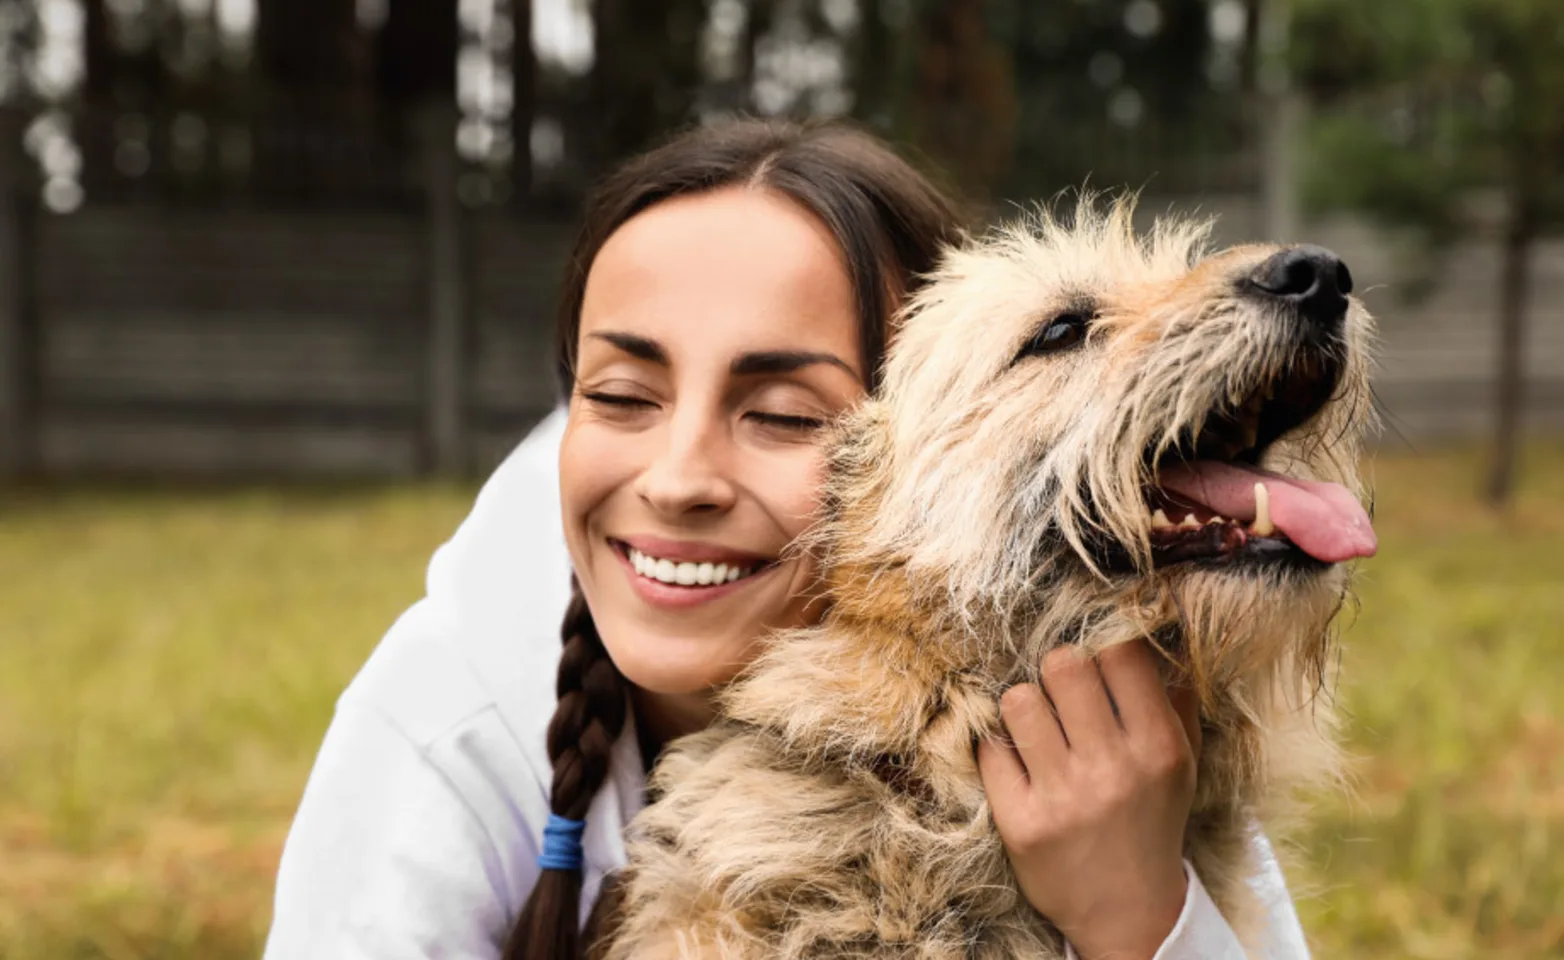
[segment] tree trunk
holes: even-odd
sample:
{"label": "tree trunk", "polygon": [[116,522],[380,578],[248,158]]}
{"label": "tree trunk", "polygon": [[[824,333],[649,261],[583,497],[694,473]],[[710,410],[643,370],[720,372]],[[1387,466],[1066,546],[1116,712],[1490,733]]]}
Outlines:
{"label": "tree trunk", "polygon": [[883,133],[889,133],[896,129],[894,96],[896,88],[896,38],[886,20],[884,0],[867,0],[862,9],[854,68],[855,116]]}
{"label": "tree trunk", "polygon": [[106,103],[112,98],[114,85],[115,51],[110,35],[107,10],[105,0],[86,0],[83,7],[84,19],[84,41],[85,77],[84,86],[88,101],[94,104]]}
{"label": "tree trunk", "polygon": [[966,194],[981,203],[990,199],[1013,169],[1017,105],[1012,50],[990,37],[987,27],[988,0],[941,0],[924,6],[915,27],[916,73],[912,87],[915,100],[910,110],[917,140],[958,182]]}
{"label": "tree trunk", "polygon": [[1259,44],[1253,118],[1261,139],[1262,236],[1272,243],[1297,243],[1299,227],[1298,166],[1300,132],[1303,127],[1304,101],[1292,85],[1288,61],[1291,0],[1263,0],[1258,4],[1257,39]]}
{"label": "tree trunk", "polygon": [[1523,350],[1525,314],[1530,284],[1530,259],[1536,231],[1520,199],[1512,197],[1510,217],[1503,238],[1499,311],[1500,330],[1495,397],[1494,443],[1486,493],[1491,505],[1500,506],[1507,502],[1513,489],[1524,394]]}
{"label": "tree trunk", "polygon": [[1244,95],[1253,98],[1258,90],[1259,67],[1261,56],[1261,22],[1264,0],[1244,0],[1245,17],[1244,32],[1240,54],[1240,88]]}
{"label": "tree trunk", "polygon": [[258,0],[255,45],[257,66],[276,91],[310,104],[324,97],[342,98],[356,91],[364,77],[367,58],[353,0]]}
{"label": "tree trunk", "polygon": [[702,80],[699,53],[700,32],[707,13],[705,0],[667,0],[658,4],[641,0],[597,0],[593,7],[595,52],[588,96],[595,137],[589,151],[588,170],[595,172],[642,150],[690,119],[695,92]]}
{"label": "tree trunk", "polygon": [[775,0],[751,0],[740,41],[735,83],[738,92],[736,106],[741,110],[747,112],[754,109],[754,88],[756,77],[756,66],[757,48],[760,41],[771,29],[775,12]]}
{"label": "tree trunk", "polygon": [[533,184],[533,161],[531,149],[531,133],[537,110],[537,67],[532,35],[532,0],[512,0],[512,20],[514,28],[511,64],[513,91],[511,119],[513,150],[511,167],[512,195],[517,206],[525,207],[531,196]]}
{"label": "tree trunk", "polygon": [[385,21],[376,38],[376,84],[383,97],[403,110],[435,100],[450,104],[455,96],[457,49],[459,44],[457,3],[453,0],[390,0]]}

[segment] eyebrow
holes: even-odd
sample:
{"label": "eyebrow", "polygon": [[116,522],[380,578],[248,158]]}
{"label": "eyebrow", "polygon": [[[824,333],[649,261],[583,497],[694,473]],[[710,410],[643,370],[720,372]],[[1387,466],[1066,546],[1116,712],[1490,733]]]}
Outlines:
{"label": "eyebrow", "polygon": [[730,366],[730,374],[737,376],[742,376],[789,373],[816,364],[826,364],[838,367],[852,376],[855,380],[859,380],[859,374],[847,363],[833,354],[820,352],[796,351],[764,351],[746,353],[736,358]]}
{"label": "eyebrow", "polygon": [[663,366],[671,366],[666,351],[656,341],[636,335],[619,332],[594,332],[589,336],[607,342],[633,357]]}
{"label": "eyebrow", "polygon": [[[817,364],[826,364],[838,367],[857,380],[861,380],[857,371],[848,363],[831,353],[807,351],[776,350],[748,352],[736,357],[730,365],[730,374],[736,376],[772,375],[789,373]],[[635,358],[666,367],[671,365],[667,352],[660,344],[651,339],[628,333],[608,331],[591,333],[591,337],[605,341]]]}

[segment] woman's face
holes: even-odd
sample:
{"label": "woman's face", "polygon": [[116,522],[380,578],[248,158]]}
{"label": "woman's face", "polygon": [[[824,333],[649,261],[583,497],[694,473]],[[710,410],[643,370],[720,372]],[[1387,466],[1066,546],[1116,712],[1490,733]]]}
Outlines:
{"label": "woman's face", "polygon": [[635,216],[610,237],[590,267],[582,309],[575,385],[559,461],[565,534],[575,572],[607,649],[626,678],[688,720],[700,717],[712,688],[730,678],[757,653],[756,643],[771,629],[807,623],[816,572],[810,560],[783,553],[814,517],[823,467],[820,427],[864,396],[855,299],[841,253],[825,225],[793,202],[765,190],[730,188],[665,201]]}

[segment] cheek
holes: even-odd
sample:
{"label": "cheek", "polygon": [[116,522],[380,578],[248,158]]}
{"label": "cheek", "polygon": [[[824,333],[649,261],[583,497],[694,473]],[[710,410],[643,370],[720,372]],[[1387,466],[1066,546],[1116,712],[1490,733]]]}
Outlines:
{"label": "cheek", "polygon": [[573,542],[582,530],[591,511],[600,505],[617,489],[627,483],[634,471],[625,454],[625,443],[616,444],[589,425],[572,428],[568,427],[561,444],[558,470],[562,514],[567,538]]}
{"label": "cheek", "polygon": [[822,449],[808,449],[783,457],[767,458],[767,462],[757,465],[748,485],[754,496],[789,540],[801,535],[816,519],[822,498],[821,485],[825,477],[825,457]]}

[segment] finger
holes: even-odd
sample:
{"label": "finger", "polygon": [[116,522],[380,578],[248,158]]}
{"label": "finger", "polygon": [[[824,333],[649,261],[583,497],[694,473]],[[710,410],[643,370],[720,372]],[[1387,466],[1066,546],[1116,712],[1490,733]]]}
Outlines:
{"label": "finger", "polygon": [[1203,737],[1199,714],[1200,705],[1198,695],[1193,689],[1182,685],[1174,685],[1167,688],[1168,698],[1182,725],[1193,758],[1198,761],[1202,747]]}
{"label": "finger", "polygon": [[1099,657],[1102,677],[1119,708],[1120,723],[1130,736],[1143,735],[1175,721],[1168,698],[1166,684],[1157,668],[1155,655],[1145,640],[1137,638],[1105,649]]}
{"label": "finger", "polygon": [[985,793],[997,820],[1002,821],[1013,811],[1020,809],[1029,795],[1030,783],[1027,771],[1018,753],[1011,747],[994,736],[979,741],[977,749],[977,762]]}
{"label": "finger", "polygon": [[1092,750],[1098,745],[1122,738],[1122,733],[1102,675],[1096,663],[1073,647],[1060,647],[1049,652],[1044,659],[1041,678],[1043,690],[1054,705],[1060,726],[1071,750]]}
{"label": "finger", "polygon": [[977,755],[980,777],[993,820],[1002,840],[1007,844],[1024,841],[1038,811],[1034,784],[1030,779],[1018,753],[997,736],[979,741]]}
{"label": "finger", "polygon": [[1005,692],[1000,701],[1001,717],[1015,750],[1029,777],[1035,777],[1057,767],[1068,760],[1069,745],[1052,706],[1037,684],[1017,684]]}

